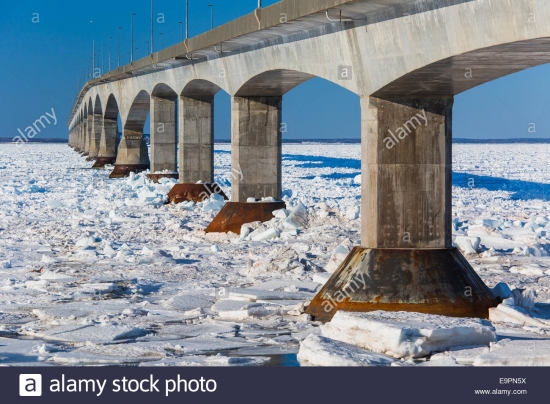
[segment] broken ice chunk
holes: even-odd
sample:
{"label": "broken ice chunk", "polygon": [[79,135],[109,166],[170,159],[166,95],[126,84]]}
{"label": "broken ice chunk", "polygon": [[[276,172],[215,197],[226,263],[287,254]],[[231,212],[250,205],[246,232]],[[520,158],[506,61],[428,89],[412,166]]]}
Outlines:
{"label": "broken ice chunk", "polygon": [[55,258],[48,256],[44,254],[43,253],[41,260],[42,263],[50,264],[51,263],[55,263],[58,261]]}
{"label": "broken ice chunk", "polygon": [[360,212],[360,207],[358,206],[353,206],[347,211],[345,217],[349,220],[354,220],[359,218]]}
{"label": "broken ice chunk", "polygon": [[284,219],[286,219],[288,216],[290,212],[286,209],[279,209],[272,212],[272,213],[275,218]]}
{"label": "broken ice chunk", "polygon": [[258,234],[250,238],[254,241],[262,241],[280,237],[280,231],[274,228],[272,228],[264,231],[259,234]]}
{"label": "broken ice chunk", "polygon": [[77,246],[75,247],[81,247],[85,248],[89,246],[93,246],[95,243],[95,238],[94,238],[90,236],[86,237],[83,237],[78,240],[75,245]]}
{"label": "broken ice chunk", "polygon": [[480,238],[479,237],[475,237],[457,236],[455,239],[455,245],[465,254],[475,254],[477,248],[474,247],[474,243],[478,248],[480,242]]}
{"label": "broken ice chunk", "polygon": [[454,318],[437,315],[409,312],[393,312],[377,311],[365,313],[338,311],[329,323],[321,326],[322,335],[331,338],[352,344],[397,358],[416,358],[428,355],[433,352],[444,351],[457,346],[486,345],[497,340],[495,330],[489,321],[471,318]]}
{"label": "broken ice chunk", "polygon": [[510,295],[511,291],[509,287],[506,283],[502,282],[499,282],[493,289],[492,287],[492,292],[495,297],[499,297],[503,299],[507,299]]}
{"label": "broken ice chunk", "polygon": [[529,314],[524,308],[514,305],[510,305],[508,301],[505,302],[509,304],[504,303],[499,305],[495,308],[489,308],[489,319],[494,322],[504,322],[540,327],[548,327],[548,325],[537,319],[529,315]]}
{"label": "broken ice chunk", "polygon": [[40,277],[40,279],[49,281],[50,282],[60,282],[62,283],[73,282],[79,279],[78,278],[67,275],[63,273],[49,271],[45,271]]}
{"label": "broken ice chunk", "polygon": [[307,227],[308,223],[307,209],[303,203],[299,202],[298,203],[291,213],[287,218],[284,223],[284,227],[288,229],[293,229],[297,230]]}
{"label": "broken ice chunk", "polygon": [[115,257],[117,253],[111,246],[110,244],[106,244],[103,251],[103,254],[108,257],[111,258]]}
{"label": "broken ice chunk", "polygon": [[490,346],[490,351],[479,356],[474,361],[474,366],[550,366],[550,340],[512,340],[506,339]]}
{"label": "broken ice chunk", "polygon": [[331,274],[335,272],[335,271],[346,257],[348,256],[349,250],[345,247],[339,244],[333,251],[328,263],[327,264],[324,269]]}
{"label": "broken ice chunk", "polygon": [[372,352],[354,345],[320,336],[314,335],[310,335],[300,343],[300,348],[297,357],[301,364],[317,366],[388,366],[396,360],[380,353]]}

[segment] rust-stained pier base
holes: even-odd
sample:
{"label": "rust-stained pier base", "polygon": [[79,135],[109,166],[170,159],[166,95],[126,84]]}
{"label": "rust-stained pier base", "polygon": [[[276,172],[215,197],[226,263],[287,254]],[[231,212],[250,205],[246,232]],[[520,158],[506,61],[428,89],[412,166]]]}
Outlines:
{"label": "rust-stained pier base", "polygon": [[488,288],[452,243],[451,183],[452,179],[452,112],[453,98],[388,98],[384,96],[361,98],[362,118],[362,247],[355,247],[337,270],[312,301],[306,311],[320,321],[329,321],[337,310],[358,311],[386,310],[419,312],[460,317],[488,317],[488,309],[498,303]]}
{"label": "rust-stained pier base", "polygon": [[273,211],[286,208],[285,202],[227,202],[207,228],[205,230],[207,233],[212,232],[232,232],[239,235],[243,224],[259,221],[264,222],[269,221],[274,217],[272,213]]}

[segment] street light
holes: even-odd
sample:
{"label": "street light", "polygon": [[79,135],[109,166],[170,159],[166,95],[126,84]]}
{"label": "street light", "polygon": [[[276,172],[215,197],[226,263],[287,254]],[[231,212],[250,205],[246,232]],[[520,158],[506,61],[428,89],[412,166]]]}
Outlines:
{"label": "street light", "polygon": [[120,68],[120,59],[121,61],[120,52],[120,31],[122,27],[119,26],[118,29],[118,68]]}
{"label": "street light", "polygon": [[211,31],[213,28],[213,6],[214,5],[210,4],[207,6],[210,8],[211,20]]}
{"label": "street light", "polygon": [[111,54],[110,50],[111,46],[111,41],[112,37],[110,35],[108,42],[108,70],[110,73],[111,65]]}
{"label": "street light", "polygon": [[190,38],[189,37],[189,11],[188,0],[186,0],[186,39]]}
{"label": "street light", "polygon": [[181,24],[181,33],[182,41],[184,41],[184,29],[183,22],[180,21],[179,24]]}
{"label": "street light", "polygon": [[261,0],[258,0],[258,9],[261,9],[262,8],[262,4]]}
{"label": "street light", "polygon": [[151,54],[154,53],[154,0],[151,0]]}
{"label": "street light", "polygon": [[135,17],[136,13],[132,13],[131,16],[131,48],[130,63],[133,62],[133,56],[134,40],[133,25],[134,15]]}
{"label": "street light", "polygon": [[97,53],[98,53],[97,57],[98,63],[98,70],[100,70],[98,78],[100,75],[101,77],[102,72],[100,68],[100,65],[101,67],[99,60],[100,62],[101,49],[98,49]]}
{"label": "street light", "polygon": [[105,49],[105,44],[103,44],[102,47],[102,75],[105,71],[104,63],[105,61],[104,53]]}
{"label": "street light", "polygon": [[95,61],[95,40],[93,40],[92,43],[92,78],[94,77]]}

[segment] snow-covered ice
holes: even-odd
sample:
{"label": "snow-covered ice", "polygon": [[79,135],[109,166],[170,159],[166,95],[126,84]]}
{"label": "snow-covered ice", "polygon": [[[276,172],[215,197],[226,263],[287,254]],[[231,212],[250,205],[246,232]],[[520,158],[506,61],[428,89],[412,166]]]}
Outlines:
{"label": "snow-covered ice", "polygon": [[[0,144],[0,298],[0,359],[0,364],[38,363],[45,364],[134,364],[166,366],[261,365],[274,356],[297,352],[300,341],[320,333],[319,325],[303,313],[305,307],[360,239],[361,209],[360,147],[356,145],[283,145],[283,196],[288,208],[276,211],[274,219],[266,223],[246,223],[240,235],[205,234],[204,229],[225,203],[217,194],[200,203],[166,204],[167,194],[177,180],[165,178],[154,184],[143,173],[124,179],[108,179],[109,169],[91,170],[88,162],[64,144],[27,144],[20,148],[10,144]],[[550,145],[475,145],[453,144],[453,240],[486,284],[505,301],[491,316],[499,340],[509,336],[517,340],[550,338],[550,246],[548,232],[550,228],[550,173],[547,168]],[[326,338],[305,343],[317,356],[318,364],[353,362],[366,364],[356,354],[366,349]],[[215,180],[230,197],[232,175],[229,145],[215,145]],[[453,351],[432,354],[424,364],[472,364],[478,348],[458,347]],[[394,365],[421,366],[415,362],[397,361]]]}
{"label": "snow-covered ice", "polygon": [[338,311],[331,321],[320,327],[323,336],[352,344],[376,352],[382,353],[395,358],[415,358],[426,356],[432,352],[445,351],[458,346],[487,345],[492,342],[496,341],[496,332],[489,321],[469,318],[454,318],[420,313],[375,311],[363,313]]}
{"label": "snow-covered ice", "polygon": [[298,354],[298,358],[300,362],[307,365],[320,366],[390,366],[394,359],[382,354],[372,352],[354,345],[321,336],[311,335],[300,343],[300,350]]}

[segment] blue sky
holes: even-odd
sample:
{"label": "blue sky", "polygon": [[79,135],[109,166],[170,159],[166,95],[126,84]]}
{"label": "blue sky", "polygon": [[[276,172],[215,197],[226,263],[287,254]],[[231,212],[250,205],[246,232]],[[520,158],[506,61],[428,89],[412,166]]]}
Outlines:
{"label": "blue sky", "polygon": [[[0,114],[1,126],[0,137],[17,136],[17,128],[23,128],[54,107],[58,122],[42,130],[40,137],[67,137],[66,123],[76,95],[79,80],[91,55],[91,44],[94,38],[100,49],[112,35],[112,66],[116,65],[117,26],[121,26],[121,54],[123,63],[127,63],[130,49],[130,18],[132,12],[136,12],[134,25],[136,57],[145,56],[150,33],[150,0],[135,0],[131,2],[119,0],[84,2],[69,0],[26,0],[22,2],[3,1],[0,7],[0,50],[4,57],[0,69]],[[463,138],[499,138],[550,137],[550,65],[543,65],[497,80],[471,90],[456,97],[453,115],[453,136]],[[283,119],[288,127],[287,139],[318,138],[358,138],[360,134],[360,113],[358,96],[321,79],[314,79],[293,90],[284,97]],[[210,29],[209,3],[214,6],[214,24],[219,25],[253,11],[258,0],[190,0],[190,37]],[[185,20],[185,0],[155,0],[156,12],[165,14],[165,23],[156,25],[156,49],[162,44],[160,32],[164,32],[164,45],[169,46],[181,40],[181,25],[177,22]],[[221,92],[216,99],[215,134],[218,139],[230,139],[229,95]],[[263,0],[265,6],[276,1]],[[536,132],[529,132],[533,122]]]}

